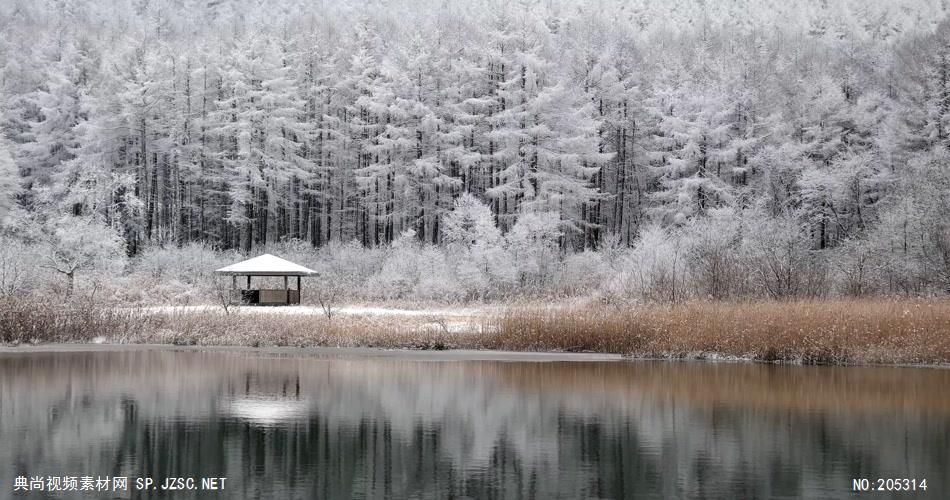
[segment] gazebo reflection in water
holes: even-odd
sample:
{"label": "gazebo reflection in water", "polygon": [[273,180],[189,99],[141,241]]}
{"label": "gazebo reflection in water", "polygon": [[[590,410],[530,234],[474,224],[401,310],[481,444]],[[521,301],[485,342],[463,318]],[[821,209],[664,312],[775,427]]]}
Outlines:
{"label": "gazebo reflection in water", "polygon": [[[230,299],[232,303],[251,305],[293,305],[300,304],[301,292],[301,278],[305,276],[314,276],[316,272],[310,269],[270,254],[269,253],[218,269],[214,273],[232,277],[231,295]],[[283,288],[252,288],[252,277],[283,277]],[[246,277],[246,288],[238,288],[238,280],[241,276]],[[296,277],[296,288],[292,289],[290,285],[290,277]]]}
{"label": "gazebo reflection in water", "polygon": [[306,419],[313,411],[311,400],[300,395],[300,373],[272,376],[248,373],[244,375],[243,389],[230,383],[225,394],[218,400],[217,407],[222,414],[237,420],[261,426],[271,426],[282,425]]}

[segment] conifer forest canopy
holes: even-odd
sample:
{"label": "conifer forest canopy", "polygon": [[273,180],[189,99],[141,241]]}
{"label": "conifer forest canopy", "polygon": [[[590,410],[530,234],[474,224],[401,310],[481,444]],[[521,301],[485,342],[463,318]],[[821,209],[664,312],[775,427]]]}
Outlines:
{"label": "conifer forest canopy", "polygon": [[873,273],[885,289],[950,291],[950,28],[943,3],[935,0],[680,0],[674,1],[288,0],[0,0],[0,218],[5,237],[29,240],[78,228],[98,241],[115,240],[130,257],[154,247],[201,243],[217,249],[251,252],[280,241],[299,240],[315,247],[354,242],[376,248],[410,237],[421,245],[474,245],[496,241],[548,241],[561,256],[639,246],[707,252],[698,272],[717,272],[716,263],[741,252],[786,247],[807,262],[835,262],[850,273]]}

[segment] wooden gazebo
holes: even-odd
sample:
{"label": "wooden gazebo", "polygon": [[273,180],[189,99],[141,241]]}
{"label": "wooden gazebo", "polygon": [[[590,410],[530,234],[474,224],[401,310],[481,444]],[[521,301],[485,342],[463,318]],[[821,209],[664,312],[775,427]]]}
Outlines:
{"label": "wooden gazebo", "polygon": [[[218,269],[214,273],[232,277],[232,285],[231,298],[232,302],[253,305],[291,305],[300,303],[301,277],[317,275],[315,271],[270,254],[265,254]],[[252,279],[254,277],[283,277],[283,289],[274,289],[252,288]],[[246,288],[238,289],[238,276],[246,276]],[[296,289],[290,289],[289,277],[296,277]]]}

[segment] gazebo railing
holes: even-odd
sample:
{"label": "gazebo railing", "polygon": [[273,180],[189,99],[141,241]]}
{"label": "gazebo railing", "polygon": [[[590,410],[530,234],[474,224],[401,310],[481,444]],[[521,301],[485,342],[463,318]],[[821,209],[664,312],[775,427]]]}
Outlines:
{"label": "gazebo railing", "polygon": [[236,289],[232,291],[232,303],[242,304],[267,305],[275,305],[300,304],[300,294],[299,290],[289,289]]}

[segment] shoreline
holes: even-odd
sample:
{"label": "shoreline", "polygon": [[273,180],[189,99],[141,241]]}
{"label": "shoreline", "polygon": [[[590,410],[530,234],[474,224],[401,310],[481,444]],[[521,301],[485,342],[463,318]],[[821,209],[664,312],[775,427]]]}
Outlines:
{"label": "shoreline", "polygon": [[154,345],[206,349],[231,348],[280,349],[298,353],[316,349],[333,349],[336,354],[351,352],[378,354],[382,352],[455,352],[444,357],[484,356],[488,352],[545,354],[579,360],[578,355],[608,356],[626,359],[743,362],[801,365],[884,366],[950,366],[950,301],[867,299],[851,300],[783,302],[647,304],[558,303],[522,305],[487,304],[479,307],[436,307],[408,309],[375,305],[341,305],[330,319],[314,307],[221,309],[212,306],[86,307],[24,303],[0,304],[0,345],[2,350],[57,349],[75,349],[79,345]]}
{"label": "shoreline", "polygon": [[184,346],[169,344],[67,343],[49,343],[51,344],[22,345],[16,346],[0,345],[0,356],[8,354],[105,352],[130,351],[230,352],[242,352],[266,354],[293,354],[316,357],[329,356],[336,358],[345,358],[349,357],[430,361],[502,361],[525,362],[609,362],[624,361],[635,359],[618,354],[604,353],[538,352],[524,351],[486,350],[462,349],[428,350],[401,348],[392,349],[368,347],[303,347],[281,346],[254,347],[248,346],[200,345]]}
{"label": "shoreline", "polygon": [[184,345],[145,343],[140,344],[118,343],[77,342],[73,343],[22,344],[18,345],[0,344],[0,356],[23,354],[59,354],[137,351],[200,352],[271,354],[318,358],[346,359],[348,358],[435,362],[557,362],[599,363],[604,362],[653,362],[719,364],[756,364],[780,366],[815,367],[882,368],[913,368],[950,369],[950,363],[862,363],[812,364],[791,360],[777,360],[769,361],[747,357],[739,357],[717,353],[700,353],[694,356],[675,356],[657,357],[595,352],[539,351],[518,351],[491,349],[446,349],[440,350],[404,348],[351,347],[316,346],[312,347],[272,346],[257,347],[237,345]]}

